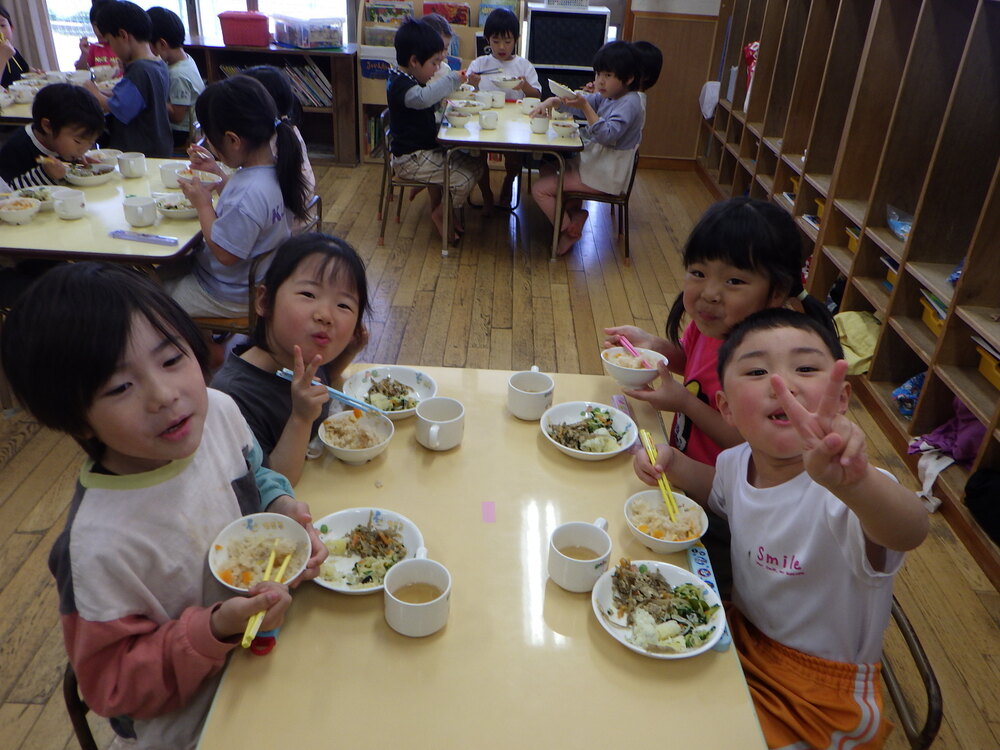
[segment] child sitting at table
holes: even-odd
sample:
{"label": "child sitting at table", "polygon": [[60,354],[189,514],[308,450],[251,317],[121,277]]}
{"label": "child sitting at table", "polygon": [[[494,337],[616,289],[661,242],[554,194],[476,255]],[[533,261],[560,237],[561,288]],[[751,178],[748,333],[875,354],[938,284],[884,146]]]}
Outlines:
{"label": "child sitting at table", "polygon": [[660,471],[695,500],[730,520],[734,582],[732,607],[728,610],[729,624],[768,747],[881,748],[891,726],[883,717],[880,667],[883,633],[891,612],[893,578],[902,565],[904,551],[918,547],[928,532],[928,516],[917,495],[871,464],[865,454],[865,434],[845,416],[851,388],[844,380],[847,367],[837,336],[810,316],[783,308],[770,308],[751,315],[735,328],[718,351],[718,374],[722,384],[717,401],[722,414],[748,441],[719,454],[715,468],[689,458],[675,448],[659,445],[654,467],[643,454],[635,458],[637,475],[653,486]]}
{"label": "child sitting at table", "polygon": [[108,2],[114,2],[118,0],[93,0],[89,14],[89,18],[94,34],[97,38],[98,42],[91,42],[85,35],[79,39],[80,57],[74,64],[76,70],[86,70],[107,66],[115,69],[117,74],[120,74],[122,62],[108,44],[101,39],[101,35],[97,28],[96,19],[101,7]]}
{"label": "child sitting at table", "polygon": [[80,162],[104,130],[105,120],[99,104],[93,95],[83,88],[69,84],[51,84],[39,90],[32,103],[32,122],[16,130],[0,149],[0,176],[14,189],[57,184],[65,177],[67,168],[64,162]]}
{"label": "child sitting at table", "polygon": [[148,15],[141,7],[127,0],[119,0],[101,6],[96,17],[98,29],[102,37],[125,64],[124,75],[109,96],[100,91],[92,80],[84,84],[97,98],[104,110],[110,113],[108,137],[102,146],[129,152],[140,152],[148,156],[168,158],[173,154],[173,142],[167,108],[169,76],[166,64],[151,50],[152,24]]}
{"label": "child sitting at table", "polygon": [[152,25],[152,37],[151,50],[168,65],[169,93],[167,108],[175,147],[181,147],[188,143],[191,132],[193,106],[205,85],[196,63],[182,48],[186,32],[181,18],[174,12],[162,7],[153,7],[146,10]]}
{"label": "child sitting at table", "polygon": [[[434,112],[438,103],[458,89],[465,79],[464,74],[453,71],[431,82],[444,57],[444,43],[439,33],[423,21],[407,18],[395,33],[394,42],[398,66],[390,70],[387,87],[391,143],[391,163],[394,173],[401,178],[430,183],[431,217],[439,231],[443,236],[442,188],[448,151],[437,144],[438,127]],[[455,231],[448,242],[456,242],[463,231],[456,212],[466,201],[481,172],[481,165],[478,159],[460,151],[451,155],[449,174],[452,206],[456,214],[453,224]]]}
{"label": "child sitting at table", "polygon": [[[534,67],[527,59],[514,54],[520,33],[520,21],[512,11],[506,8],[496,8],[488,15],[484,25],[483,35],[489,46],[489,53],[478,57],[470,63],[467,72],[469,82],[482,91],[504,90],[495,82],[495,78],[515,78],[519,81],[513,89],[505,90],[506,98],[517,101],[525,97],[540,97],[541,93],[538,75]],[[522,171],[523,156],[516,152],[503,152],[505,173],[497,204],[504,209],[512,205],[513,183]],[[479,184],[483,199],[484,212],[488,215],[494,205],[494,200],[487,161],[488,156],[485,152],[481,158],[484,171]]]}
{"label": "child sitting at table", "polygon": [[14,82],[20,80],[24,73],[32,72],[29,65],[21,54],[14,46],[13,25],[9,11],[0,5],[0,86],[5,88]]}
{"label": "child sitting at table", "polygon": [[[325,386],[311,384],[314,379],[341,389],[344,371],[366,344],[369,337],[362,318],[370,311],[364,263],[352,247],[341,239],[316,232],[294,236],[280,247],[257,292],[257,319],[250,346],[236,347],[212,381],[212,387],[229,394],[238,404],[269,461],[269,466],[285,475],[294,486],[301,476],[309,442],[329,413],[330,398]],[[274,374],[285,367],[295,373],[290,383]]]}
{"label": "child sitting at table", "polygon": [[311,549],[305,573],[291,585],[316,576],[327,553],[312,526],[308,505],[293,499],[287,479],[263,466],[261,451],[232,399],[205,386],[206,351],[198,328],[150,277],[119,265],[84,262],[60,266],[43,276],[10,311],[0,344],[5,373],[18,400],[45,426],[71,435],[87,453],[70,506],[67,524],[50,553],[49,566],[56,579],[65,645],[85,702],[95,713],[114,718],[115,731],[136,738],[141,748],[194,748],[228,654],[238,645],[251,615],[264,610],[263,629],[279,626],[291,601],[285,584],[257,583],[243,596],[227,591],[206,569],[206,555],[218,533],[232,521],[264,509],[294,518],[310,533]]}
{"label": "child sitting at table", "polygon": [[[641,140],[645,116],[642,100],[637,92],[641,78],[640,61],[631,44],[622,40],[606,44],[597,51],[594,62],[596,93],[578,93],[570,98],[551,97],[533,110],[532,115],[557,107],[568,107],[585,117],[588,123],[584,133],[584,149],[579,158],[567,163],[563,181],[563,191],[618,195],[624,192],[631,176],[635,154]],[[580,237],[589,214],[583,209],[581,200],[565,202],[563,217],[555,217],[556,198],[560,177],[549,167],[546,174],[532,185],[532,194],[539,207],[552,222],[561,221],[560,236],[557,251],[559,255],[567,253]]]}
{"label": "child sitting at table", "polygon": [[632,43],[632,47],[638,58],[640,70],[640,79],[638,91],[644,111],[646,107],[646,92],[656,84],[662,69],[663,59],[662,53],[658,47],[647,41],[637,41]]}

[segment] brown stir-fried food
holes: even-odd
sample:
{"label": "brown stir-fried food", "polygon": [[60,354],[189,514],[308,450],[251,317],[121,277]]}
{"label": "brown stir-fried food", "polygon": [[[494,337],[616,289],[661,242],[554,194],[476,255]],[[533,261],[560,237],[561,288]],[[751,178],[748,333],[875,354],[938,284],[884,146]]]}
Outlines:
{"label": "brown stir-fried food", "polygon": [[365,399],[369,403],[384,411],[395,411],[413,408],[417,402],[417,398],[411,388],[390,377],[386,377],[381,380],[373,380]]}
{"label": "brown stir-fried food", "polygon": [[627,613],[627,622],[633,624],[635,610],[640,606],[651,614],[656,621],[663,621],[670,618],[670,610],[673,604],[672,599],[673,589],[658,570],[641,571],[635,568],[628,559],[622,557],[612,578],[614,601],[619,608],[619,615]]}
{"label": "brown stir-fried food", "polygon": [[370,521],[368,525],[358,525],[350,534],[347,544],[347,550],[349,554],[356,554],[362,557],[376,557],[405,556],[406,550],[398,532],[391,530],[380,530],[372,526]]}

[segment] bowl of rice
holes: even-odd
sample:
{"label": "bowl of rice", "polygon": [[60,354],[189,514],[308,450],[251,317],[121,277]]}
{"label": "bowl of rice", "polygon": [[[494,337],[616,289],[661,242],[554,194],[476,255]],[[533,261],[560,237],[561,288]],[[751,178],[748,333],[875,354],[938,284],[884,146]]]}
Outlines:
{"label": "bowl of rice", "polygon": [[280,514],[263,512],[242,517],[232,522],[219,533],[209,550],[209,566],[217,581],[230,590],[243,593],[262,580],[272,549],[276,552],[272,580],[286,555],[292,554],[282,582],[292,581],[305,570],[311,548],[310,539],[304,527],[291,518]]}
{"label": "bowl of rice", "polygon": [[[622,347],[613,347],[602,350],[601,357],[605,372],[623,387],[638,388],[649,383],[658,376],[657,364],[661,361],[668,363],[667,358],[662,354],[653,350],[635,347],[642,357],[635,357]],[[640,360],[645,360],[651,367],[643,367]]]}
{"label": "bowl of rice", "polygon": [[628,527],[633,536],[646,547],[659,554],[670,554],[686,550],[695,544],[708,529],[708,518],[703,508],[694,501],[674,489],[673,493],[678,509],[676,521],[670,520],[662,495],[658,489],[642,491],[631,496],[625,503],[624,512]]}
{"label": "bowl of rice", "polygon": [[358,465],[368,462],[385,451],[394,433],[394,422],[382,414],[363,412],[359,410],[346,410],[328,417],[319,427],[319,437],[333,455],[345,463]]}

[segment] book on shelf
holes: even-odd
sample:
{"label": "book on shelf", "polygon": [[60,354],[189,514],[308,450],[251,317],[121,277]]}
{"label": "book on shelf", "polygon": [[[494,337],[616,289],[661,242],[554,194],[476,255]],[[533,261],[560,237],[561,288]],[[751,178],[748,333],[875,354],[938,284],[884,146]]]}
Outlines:
{"label": "book on shelf", "polygon": [[394,40],[397,27],[391,26],[380,25],[378,26],[368,26],[364,27],[364,43],[369,45],[386,47],[390,47],[394,46]]}
{"label": "book on shelf", "polygon": [[518,4],[517,0],[491,0],[488,2],[480,2],[477,24],[478,27],[484,27],[487,16],[495,10],[499,8],[505,8],[517,15],[518,11]]}
{"label": "book on shelf", "polygon": [[471,10],[469,4],[465,3],[449,2],[440,2],[432,1],[423,3],[423,14],[426,15],[433,13],[439,14],[443,17],[451,24],[468,26],[470,22]]}
{"label": "book on shelf", "polygon": [[327,100],[332,101],[333,93],[333,89],[332,84],[315,63],[309,57],[305,58],[306,64],[304,68],[305,73],[307,74]]}
{"label": "book on shelf", "polygon": [[995,359],[1000,360],[1000,349],[989,342],[983,337],[977,334],[973,334],[971,337],[973,341],[981,347]]}
{"label": "book on shelf", "polygon": [[366,0],[363,12],[363,19],[365,23],[396,26],[400,25],[405,18],[414,15],[414,6],[410,0]]}
{"label": "book on shelf", "polygon": [[947,314],[947,305],[937,296],[921,287],[920,292],[923,297],[930,305],[934,311],[935,315],[940,319],[944,319]]}

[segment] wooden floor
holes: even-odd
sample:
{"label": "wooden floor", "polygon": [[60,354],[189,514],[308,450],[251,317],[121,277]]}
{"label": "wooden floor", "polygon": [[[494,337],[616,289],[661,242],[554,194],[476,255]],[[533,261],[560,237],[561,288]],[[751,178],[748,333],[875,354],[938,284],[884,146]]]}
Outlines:
{"label": "wooden floor", "polygon": [[[353,169],[317,168],[325,208],[325,229],[349,240],[366,259],[375,309],[364,361],[522,370],[535,363],[545,371],[601,373],[598,349],[604,325],[631,323],[660,331],[683,274],[678,250],[693,223],[711,198],[693,172],[640,171],[632,198],[632,266],[625,266],[615,244],[606,206],[594,204],[584,237],[572,254],[553,263],[548,259],[548,225],[530,202],[516,213],[485,220],[469,209],[464,244],[445,259],[426,211],[426,195],[404,205],[401,225],[390,218],[385,245],[378,246],[376,212],[381,169],[369,166]],[[64,658],[54,587],[46,567],[47,552],[62,527],[81,454],[73,442],[42,429],[21,411],[8,411],[0,422],[0,585],[0,749],[44,750],[77,748],[64,708],[60,685]],[[945,717],[935,748],[966,750],[1000,747],[1000,597],[942,520],[934,516],[928,541],[910,556],[898,580],[897,593],[928,653],[944,693]],[[871,455],[911,487],[917,485],[864,410],[854,403],[851,414],[869,434]],[[887,638],[887,657],[902,674],[910,698],[922,707],[922,688],[893,631]],[[103,748],[111,738],[104,721],[95,720],[95,732]],[[887,744],[893,750],[908,747],[900,729]]]}

